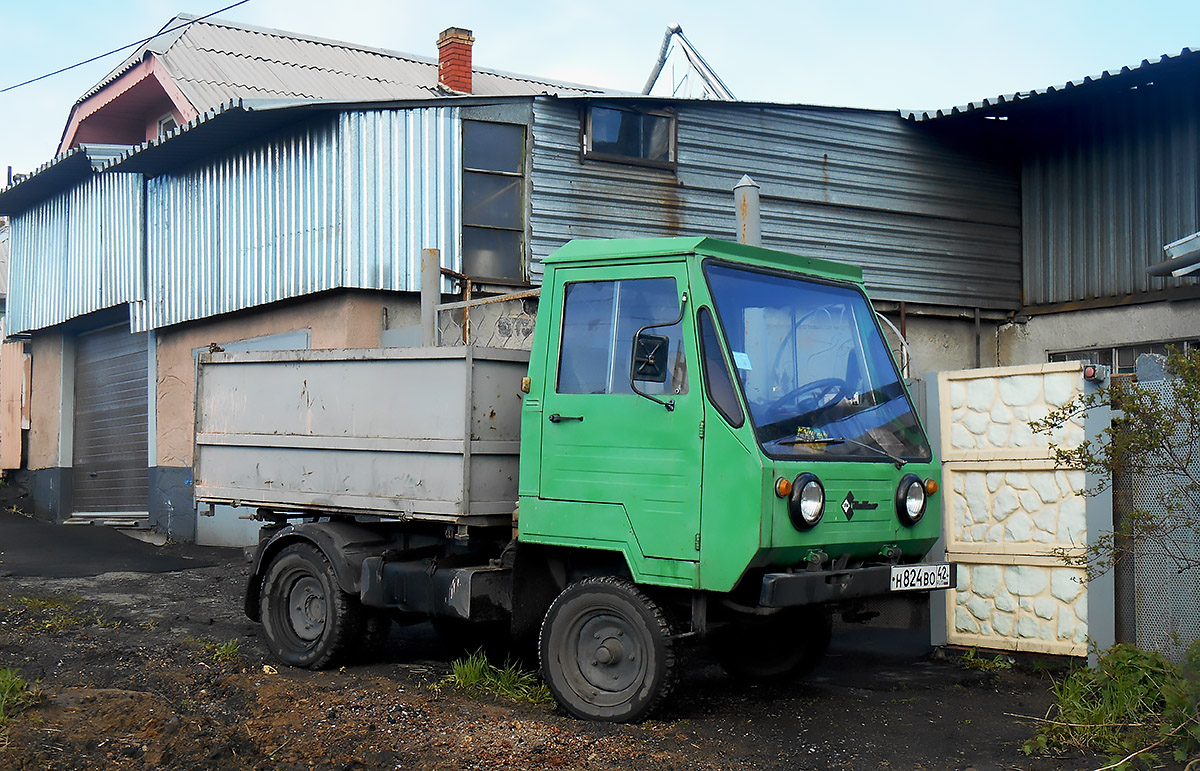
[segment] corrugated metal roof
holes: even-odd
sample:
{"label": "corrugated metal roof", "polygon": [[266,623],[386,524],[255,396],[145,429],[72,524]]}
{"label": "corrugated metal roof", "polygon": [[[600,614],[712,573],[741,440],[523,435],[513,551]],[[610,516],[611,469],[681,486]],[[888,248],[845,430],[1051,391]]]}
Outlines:
{"label": "corrugated metal roof", "polygon": [[1189,48],[1185,48],[1177,55],[1166,54],[1152,59],[1144,59],[1139,64],[1106,71],[1063,84],[998,96],[955,107],[930,111],[900,111],[905,118],[918,121],[939,119],[968,114],[988,115],[998,113],[1016,104],[1057,94],[1068,93],[1079,88],[1092,88],[1102,83],[1115,85],[1122,84],[1132,88],[1144,82],[1151,82],[1164,67],[1171,67],[1188,62],[1200,53]]}
{"label": "corrugated metal roof", "polygon": [[[75,103],[83,102],[142,61],[149,52],[157,55],[191,104],[201,113],[236,98],[277,97],[370,101],[444,97],[437,84],[437,60],[389,50],[229,22],[216,18],[202,19],[182,13],[165,26],[164,30],[187,24],[183,29],[159,35],[136,50],[129,58]],[[543,93],[602,94],[606,90],[582,85],[479,68],[474,70],[474,94],[486,96],[539,94]]]}

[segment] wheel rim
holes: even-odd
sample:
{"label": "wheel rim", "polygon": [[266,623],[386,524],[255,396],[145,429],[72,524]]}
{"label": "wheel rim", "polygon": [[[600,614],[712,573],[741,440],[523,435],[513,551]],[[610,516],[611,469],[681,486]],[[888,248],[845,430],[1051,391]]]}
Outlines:
{"label": "wheel rim", "polygon": [[287,602],[288,614],[287,619],[293,632],[300,640],[311,641],[319,638],[326,624],[327,606],[325,594],[319,580],[315,576],[302,575],[293,582],[288,592]]}
{"label": "wheel rim", "polygon": [[611,609],[580,612],[569,626],[561,644],[560,659],[566,679],[572,690],[589,702],[599,706],[614,706],[625,702],[642,686],[646,678],[649,646],[642,629],[627,617]]}

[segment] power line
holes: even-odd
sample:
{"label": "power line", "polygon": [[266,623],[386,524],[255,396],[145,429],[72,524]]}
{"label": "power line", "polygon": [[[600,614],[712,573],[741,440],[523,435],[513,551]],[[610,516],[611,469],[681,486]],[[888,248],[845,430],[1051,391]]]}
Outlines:
{"label": "power line", "polygon": [[245,4],[251,0],[239,0],[239,1],[205,15],[168,29],[163,29],[153,35],[88,59],[14,85],[0,89],[0,94],[34,83],[93,62],[117,53],[142,45],[161,35],[181,29],[203,20]]}

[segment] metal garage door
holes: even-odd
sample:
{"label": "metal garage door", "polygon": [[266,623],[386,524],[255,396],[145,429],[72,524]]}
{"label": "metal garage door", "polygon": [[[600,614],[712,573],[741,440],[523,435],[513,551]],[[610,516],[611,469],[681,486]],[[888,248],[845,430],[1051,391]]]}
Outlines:
{"label": "metal garage door", "polygon": [[77,336],[76,344],[73,473],[73,511],[78,512],[147,512],[148,503],[147,334],[131,334],[125,324]]}

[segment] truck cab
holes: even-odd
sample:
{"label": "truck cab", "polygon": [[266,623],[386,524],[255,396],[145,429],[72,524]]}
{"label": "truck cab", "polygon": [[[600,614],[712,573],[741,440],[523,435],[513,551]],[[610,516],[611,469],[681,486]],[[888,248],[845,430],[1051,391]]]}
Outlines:
{"label": "truck cab", "polygon": [[897,564],[919,561],[939,536],[938,465],[854,268],[708,239],[653,239],[636,241],[575,241],[549,257],[522,415],[519,541],[619,551],[637,582],[729,593],[747,580],[779,570],[879,561]]}
{"label": "truck cab", "polygon": [[[792,675],[816,662],[829,638],[829,605],[903,590],[949,587],[952,565],[919,565],[941,532],[937,463],[855,268],[709,239],[574,241],[548,258],[522,416],[519,543],[617,553],[632,583],[677,605],[675,615],[694,616],[698,604],[723,664],[732,671],[761,678]],[[587,686],[572,695],[570,677],[549,684],[561,700],[586,699]],[[543,665],[564,653],[543,650]]]}

